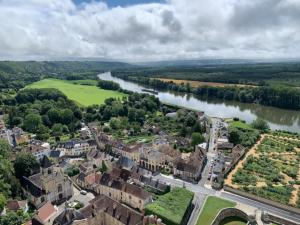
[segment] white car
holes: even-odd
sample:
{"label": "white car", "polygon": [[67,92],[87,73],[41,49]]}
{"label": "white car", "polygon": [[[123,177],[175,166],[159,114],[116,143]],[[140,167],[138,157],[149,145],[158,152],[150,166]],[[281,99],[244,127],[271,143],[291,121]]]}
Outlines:
{"label": "white car", "polygon": [[87,191],[83,190],[82,191],[81,189],[80,194],[85,195],[87,194]]}

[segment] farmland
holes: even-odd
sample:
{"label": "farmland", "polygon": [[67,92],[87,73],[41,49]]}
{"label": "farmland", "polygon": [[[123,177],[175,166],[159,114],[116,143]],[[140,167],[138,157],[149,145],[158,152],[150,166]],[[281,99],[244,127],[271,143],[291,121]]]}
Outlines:
{"label": "farmland", "polygon": [[234,170],[230,173],[225,181],[225,184],[231,187],[280,203],[300,208],[299,192],[300,182],[300,170],[299,166],[300,158],[300,140],[297,135],[290,135],[278,132],[262,135],[261,138],[254,147],[249,150],[243,162],[240,162]]}
{"label": "farmland", "polygon": [[177,79],[161,78],[154,78],[165,82],[172,82],[179,85],[181,84],[185,84],[189,83],[191,86],[196,88],[200,86],[204,86],[219,87],[237,86],[240,87],[249,86],[251,85],[234,84],[221,83],[215,82],[204,82],[200,81],[186,80]]}
{"label": "farmland", "polygon": [[40,81],[39,81],[29,85],[25,88],[34,88],[38,89],[47,88],[54,88],[59,90],[63,92],[69,99],[73,100],[81,105],[85,106],[89,106],[95,104],[103,104],[106,98],[122,98],[125,94],[115,91],[101,89],[93,85],[93,82],[89,81],[85,82],[81,80],[77,84],[73,81],[69,81],[54,79],[45,79]]}

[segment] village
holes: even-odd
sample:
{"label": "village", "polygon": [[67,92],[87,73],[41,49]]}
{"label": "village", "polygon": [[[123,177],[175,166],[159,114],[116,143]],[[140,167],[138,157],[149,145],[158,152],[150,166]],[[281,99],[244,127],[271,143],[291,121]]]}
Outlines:
{"label": "village", "polygon": [[[95,122],[87,124],[82,124],[78,137],[64,142],[60,141],[54,144],[37,140],[17,126],[11,130],[6,128],[2,119],[0,124],[1,138],[7,140],[15,151],[30,153],[40,162],[40,170],[31,176],[21,178],[21,184],[23,193],[27,200],[20,201],[12,199],[7,203],[7,210],[28,210],[28,206],[35,208],[35,216],[27,224],[59,225],[80,224],[103,224],[125,224],[129,225],[146,224],[164,225],[163,221],[158,215],[146,214],[147,207],[155,202],[158,196],[170,193],[175,189],[170,183],[154,178],[157,174],[174,179],[182,180],[182,189],[186,188],[184,183],[192,183],[196,185],[202,181],[211,188],[221,189],[223,184],[224,176],[238,161],[244,155],[245,149],[241,144],[235,146],[229,142],[226,122],[219,121],[217,127],[213,128],[207,117],[200,113],[198,118],[201,123],[206,125],[205,141],[196,145],[193,152],[185,153],[174,149],[174,143],[187,142],[191,140],[179,139],[161,130],[156,132],[155,138],[150,142],[125,143],[104,132],[102,127]],[[183,212],[179,224],[187,223],[188,217],[193,211],[192,197]],[[209,143],[213,143],[213,150],[216,154],[211,165],[203,172],[207,164],[207,153],[209,149]],[[165,115],[172,118],[176,112]],[[213,130],[213,141],[209,138],[211,134]]]}

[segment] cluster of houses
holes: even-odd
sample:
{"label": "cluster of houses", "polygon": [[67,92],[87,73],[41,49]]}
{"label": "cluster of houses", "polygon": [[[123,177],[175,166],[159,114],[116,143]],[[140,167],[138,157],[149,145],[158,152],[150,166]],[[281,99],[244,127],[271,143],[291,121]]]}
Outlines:
{"label": "cluster of houses", "polygon": [[217,155],[215,159],[214,160],[212,171],[212,187],[216,189],[221,189],[223,186],[224,177],[227,175],[234,166],[244,155],[246,151],[245,147],[241,145],[235,145],[229,141],[228,137],[229,137],[228,131],[226,122],[225,124],[223,121],[220,125],[218,135],[216,146]]}
{"label": "cluster of houses", "polygon": [[[16,150],[32,154],[40,163],[40,169],[34,172],[31,176],[21,178],[21,184],[23,193],[27,200],[23,201],[11,200],[5,209],[17,211],[21,209],[24,211],[28,210],[28,204],[33,206],[37,209],[35,217],[25,225],[92,225],[96,224],[141,225],[148,225],[152,224],[163,225],[163,221],[155,216],[145,216],[144,212],[146,205],[153,201],[153,193],[167,193],[171,186],[158,180],[153,179],[152,174],[158,172],[167,173],[188,181],[196,182],[201,178],[201,174],[206,162],[206,149],[199,145],[193,153],[183,154],[174,148],[170,143],[167,135],[161,133],[155,141],[148,143],[126,144],[119,140],[115,140],[101,131],[96,125],[84,126],[80,132],[80,138],[58,143],[52,146],[47,142],[40,141],[25,133],[22,129],[17,127],[8,131],[0,119],[1,138],[8,140],[8,135],[11,139],[10,143]],[[74,201],[76,189],[89,191],[96,197],[84,204],[82,208],[78,210],[71,206],[70,201]],[[73,166],[79,169],[79,173],[71,178],[66,175],[66,171]],[[104,163],[107,168],[104,170],[99,170]]]}
{"label": "cluster of houses", "polygon": [[135,165],[150,171],[154,173],[156,172],[160,172],[172,174],[177,177],[187,181],[196,182],[201,179],[201,173],[205,165],[206,161],[206,150],[199,145],[193,153],[187,154],[189,156],[182,157],[184,155],[170,145],[164,136],[160,136],[160,137],[149,144],[137,144],[128,146],[120,141],[111,142],[113,154],[119,157],[122,157],[124,161],[129,162],[133,165]]}

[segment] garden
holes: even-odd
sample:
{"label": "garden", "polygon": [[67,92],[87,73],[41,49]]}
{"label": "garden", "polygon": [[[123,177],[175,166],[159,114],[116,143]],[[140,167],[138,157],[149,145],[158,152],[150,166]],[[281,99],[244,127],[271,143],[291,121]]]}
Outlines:
{"label": "garden", "polygon": [[299,176],[300,170],[299,166],[300,162],[300,140],[296,134],[281,133],[277,131],[273,133],[264,135],[258,144],[254,147],[254,151],[244,159],[241,167],[237,169],[235,173],[231,176],[232,178],[231,182],[226,182],[227,185],[231,183],[233,187],[246,192],[277,202],[287,205],[300,208],[299,192],[300,182],[300,178]]}
{"label": "garden", "polygon": [[152,203],[146,206],[146,207],[145,211],[147,215],[156,215],[167,225],[179,225],[183,222],[188,210],[189,210],[190,206],[194,196],[194,193],[185,189],[186,188],[174,188],[168,193],[164,195],[160,196]]}

